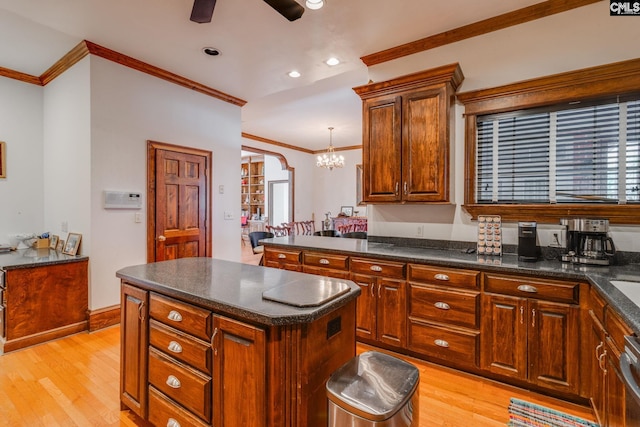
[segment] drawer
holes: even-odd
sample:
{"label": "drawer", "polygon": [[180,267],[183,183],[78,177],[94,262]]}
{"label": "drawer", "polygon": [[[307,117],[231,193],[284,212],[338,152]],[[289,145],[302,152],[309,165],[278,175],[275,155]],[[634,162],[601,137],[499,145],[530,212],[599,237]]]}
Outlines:
{"label": "drawer", "polygon": [[317,267],[304,265],[302,271],[305,273],[335,278],[348,280],[351,274],[347,271],[330,269],[326,268]]}
{"label": "drawer", "polygon": [[465,292],[444,290],[437,288],[423,286],[411,283],[410,286],[410,302],[409,315],[411,316],[430,321],[442,323],[447,323],[470,328],[479,328],[479,318],[480,296],[480,292]]}
{"label": "drawer", "polygon": [[276,249],[265,249],[264,255],[265,261],[269,261],[281,263],[290,263],[299,264],[301,256],[301,251],[282,250]]}
{"label": "drawer", "polygon": [[472,367],[477,367],[479,342],[479,332],[458,330],[410,320],[408,345],[410,350],[423,354],[429,357],[447,361],[459,366]]}
{"label": "drawer", "polygon": [[544,279],[540,279],[523,276],[505,276],[489,274],[485,273],[484,286],[484,290],[488,292],[518,296],[519,297],[541,299],[552,301],[571,303],[579,303],[579,283],[573,282],[564,282]]}
{"label": "drawer", "polygon": [[624,335],[633,335],[632,331],[620,317],[609,306],[605,313],[605,328],[607,333],[617,348],[619,352],[624,351]]}
{"label": "drawer", "polygon": [[212,382],[211,377],[206,376],[171,359],[151,347],[149,350],[149,383],[164,394],[177,402],[207,422],[211,422],[212,392]]}
{"label": "drawer", "polygon": [[212,374],[211,359],[211,344],[197,339],[178,331],[152,319],[149,324],[150,328],[149,340],[151,345],[174,358],[186,363],[199,370],[210,375]]}
{"label": "drawer", "polygon": [[351,261],[351,272],[354,273],[378,276],[388,278],[393,278],[404,279],[405,275],[405,270],[406,264],[402,263],[364,259],[352,258]]}
{"label": "drawer", "polygon": [[150,294],[150,317],[177,329],[202,339],[209,342],[211,338],[212,312],[192,305],[153,293]]}
{"label": "drawer", "polygon": [[156,426],[191,427],[205,427],[209,425],[204,423],[187,411],[169,399],[153,387],[149,387],[149,415],[148,419],[150,423]]}
{"label": "drawer", "polygon": [[341,270],[348,270],[349,266],[349,257],[341,255],[330,255],[326,254],[309,252],[310,253],[304,253],[303,256],[304,264],[312,266]]}
{"label": "drawer", "polygon": [[468,288],[478,288],[479,282],[480,272],[476,271],[443,268],[439,267],[434,267],[412,264],[408,265],[408,280],[421,283],[445,286]]}

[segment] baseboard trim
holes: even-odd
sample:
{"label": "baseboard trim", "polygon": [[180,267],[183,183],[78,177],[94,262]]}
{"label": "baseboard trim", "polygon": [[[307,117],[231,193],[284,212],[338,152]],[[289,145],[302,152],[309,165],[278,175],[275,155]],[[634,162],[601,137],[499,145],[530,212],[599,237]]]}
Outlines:
{"label": "baseboard trim", "polygon": [[89,332],[115,325],[120,323],[120,305],[115,305],[95,310],[91,310],[89,313]]}
{"label": "baseboard trim", "polygon": [[2,352],[6,353],[27,347],[70,335],[87,330],[87,320],[69,325],[47,331],[19,338],[4,342],[0,353]]}

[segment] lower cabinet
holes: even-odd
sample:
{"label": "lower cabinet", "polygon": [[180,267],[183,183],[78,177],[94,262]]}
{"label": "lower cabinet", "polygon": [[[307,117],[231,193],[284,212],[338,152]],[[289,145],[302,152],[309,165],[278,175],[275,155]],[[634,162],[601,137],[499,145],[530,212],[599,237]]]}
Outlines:
{"label": "lower cabinet", "polygon": [[301,251],[287,250],[278,250],[265,247],[264,254],[264,266],[269,267],[283,269],[291,271],[302,271],[301,258]]}
{"label": "lower cabinet", "polygon": [[356,309],[356,336],[372,344],[379,343],[397,347],[406,347],[406,321],[407,317],[406,300],[406,282],[404,278],[405,264],[355,258],[351,260],[351,279],[363,290],[357,300]]}
{"label": "lower cabinet", "polygon": [[[547,281],[514,276],[497,276],[486,274],[485,279],[485,291],[497,290],[519,296],[485,293],[483,298],[481,368],[492,373],[526,382],[562,393],[578,395],[579,387],[580,367],[578,361],[580,342],[580,309],[577,303],[577,292],[578,284]],[[568,302],[546,301],[538,298],[564,299]]]}

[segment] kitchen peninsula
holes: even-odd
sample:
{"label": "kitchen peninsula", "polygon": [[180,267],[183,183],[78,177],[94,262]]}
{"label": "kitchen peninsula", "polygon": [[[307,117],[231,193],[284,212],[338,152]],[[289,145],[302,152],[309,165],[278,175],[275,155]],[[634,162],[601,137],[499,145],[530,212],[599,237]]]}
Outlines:
{"label": "kitchen peninsula", "polygon": [[324,385],[331,373],[355,355],[355,301],[361,290],[352,282],[207,258],[184,258],[176,260],[126,267],[115,273],[122,281],[121,405],[155,425],[208,426],[327,426],[327,402]]}

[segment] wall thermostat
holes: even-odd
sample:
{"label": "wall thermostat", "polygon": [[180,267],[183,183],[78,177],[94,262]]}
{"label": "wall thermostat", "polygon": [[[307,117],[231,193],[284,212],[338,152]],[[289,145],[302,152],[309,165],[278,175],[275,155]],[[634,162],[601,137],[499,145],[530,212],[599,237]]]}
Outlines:
{"label": "wall thermostat", "polygon": [[137,192],[115,191],[108,191],[104,190],[104,209],[142,209],[142,194]]}

